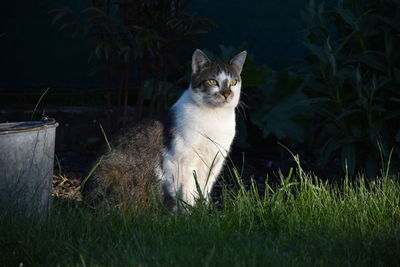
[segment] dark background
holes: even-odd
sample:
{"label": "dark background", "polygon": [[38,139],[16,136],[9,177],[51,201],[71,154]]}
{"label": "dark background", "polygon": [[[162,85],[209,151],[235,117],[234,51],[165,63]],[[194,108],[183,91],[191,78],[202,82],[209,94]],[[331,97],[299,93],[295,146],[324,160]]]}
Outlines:
{"label": "dark background", "polygon": [[[274,0],[220,1],[194,0],[187,11],[192,15],[209,19],[215,23],[215,27],[209,29],[193,43],[185,42],[172,56],[180,66],[171,69],[166,81],[157,85],[165,95],[154,94],[155,74],[161,72],[156,63],[157,57],[151,58],[149,71],[143,76],[144,57],[136,46],[132,51],[137,56],[127,68],[129,76],[126,89],[127,104],[123,110],[118,91],[124,83],[124,68],[118,58],[112,67],[112,85],[107,88],[104,58],[93,56],[94,46],[104,39],[85,36],[72,37],[71,29],[60,30],[63,20],[52,23],[54,16],[51,10],[68,7],[83,21],[85,16],[81,11],[99,0],[87,1],[26,1],[6,1],[0,9],[0,122],[8,121],[29,120],[37,103],[36,120],[43,114],[55,117],[58,122],[56,151],[65,166],[73,170],[83,170],[82,163],[88,163],[105,143],[98,124],[103,125],[110,136],[118,131],[127,120],[134,120],[134,113],[149,115],[166,110],[188,85],[191,55],[196,48],[204,49],[208,54],[229,57],[245,48],[249,53],[242,74],[244,81],[242,99],[245,105],[238,109],[238,132],[232,155],[235,162],[240,164],[244,152],[248,175],[258,176],[263,183],[266,174],[276,174],[278,170],[287,170],[295,165],[292,155],[283,146],[295,154],[299,154],[305,168],[326,177],[344,177],[345,172],[353,175],[360,172],[372,178],[388,167],[394,172],[400,171],[400,130],[398,123],[400,116],[400,49],[400,3],[396,0],[353,0],[331,1]],[[121,24],[121,17],[116,8],[109,17]],[[168,68],[160,64],[162,71]],[[40,99],[47,87],[48,92]],[[101,71],[93,72],[94,67]],[[160,34],[163,28],[159,25]]]}
{"label": "dark background", "polygon": [[[90,6],[91,1],[42,1],[27,1],[18,0],[5,2],[0,10],[0,49],[1,53],[0,62],[0,87],[9,89],[24,88],[34,85],[48,87],[63,87],[67,88],[85,85],[89,87],[100,86],[99,77],[89,76],[88,71],[94,63],[89,61],[89,45],[80,37],[72,38],[68,31],[59,31],[60,24],[52,25],[52,17],[48,12],[54,8],[67,7],[77,11]],[[186,61],[190,58],[193,48],[205,48],[212,51],[217,51],[220,44],[227,46],[238,47],[247,43],[249,52],[255,55],[256,62],[268,65],[275,69],[282,69],[287,68],[304,52],[304,48],[299,41],[302,36],[300,18],[300,11],[304,6],[304,2],[297,0],[274,0],[266,1],[260,0],[234,1],[222,0],[218,1],[204,0],[195,0],[191,5],[191,9],[194,14],[207,17],[216,22],[217,27],[203,37],[197,45],[188,45],[179,57]]]}

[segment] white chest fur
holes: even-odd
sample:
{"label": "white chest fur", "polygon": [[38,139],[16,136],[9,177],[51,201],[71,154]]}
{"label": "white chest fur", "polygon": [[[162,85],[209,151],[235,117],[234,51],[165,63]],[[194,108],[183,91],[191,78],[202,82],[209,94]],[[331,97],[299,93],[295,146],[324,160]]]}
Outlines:
{"label": "white chest fur", "polygon": [[194,204],[199,195],[195,177],[203,195],[208,197],[214,183],[223,166],[224,160],[228,153],[235,134],[235,112],[234,107],[216,107],[202,106],[198,105],[194,102],[189,88],[180,98],[173,108],[175,115],[175,135],[172,141],[171,146],[164,156],[161,178],[164,190],[167,190],[170,195],[192,205]]}

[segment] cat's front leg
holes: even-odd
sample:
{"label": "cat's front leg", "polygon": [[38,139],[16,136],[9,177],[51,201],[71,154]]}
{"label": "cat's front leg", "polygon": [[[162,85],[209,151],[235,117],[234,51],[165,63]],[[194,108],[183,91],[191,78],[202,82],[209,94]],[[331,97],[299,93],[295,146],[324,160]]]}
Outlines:
{"label": "cat's front leg", "polygon": [[195,179],[193,175],[194,171],[194,167],[192,167],[186,163],[182,161],[174,160],[174,157],[170,157],[166,156],[163,163],[163,168],[161,178],[161,183],[163,191],[165,196],[170,199],[169,202],[173,202],[172,205],[175,211],[177,206],[182,207],[187,205],[194,206],[198,197]]}
{"label": "cat's front leg", "polygon": [[197,189],[196,182],[196,171],[194,167],[190,166],[185,166],[182,168],[181,179],[181,180],[179,184],[180,192],[180,201],[181,199],[183,205],[188,205],[193,206],[196,204],[197,200],[199,197],[199,193]]}

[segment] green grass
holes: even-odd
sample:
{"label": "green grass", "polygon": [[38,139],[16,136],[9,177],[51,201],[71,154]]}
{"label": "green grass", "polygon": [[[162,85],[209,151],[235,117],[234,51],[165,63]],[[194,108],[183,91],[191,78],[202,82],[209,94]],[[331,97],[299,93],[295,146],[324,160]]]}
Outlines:
{"label": "green grass", "polygon": [[94,211],[84,207],[73,207],[56,202],[47,220],[38,222],[11,215],[2,217],[0,223],[0,266],[18,266],[21,262],[26,266],[118,266],[275,266],[279,265],[292,266],[328,265],[333,266],[355,265],[359,266],[378,265],[396,265],[400,260],[400,182],[398,177],[385,177],[373,182],[367,182],[361,177],[351,184],[348,180],[336,185],[329,185],[301,172],[282,178],[282,186],[277,189],[268,189],[262,199],[254,190],[245,190],[243,186],[236,190],[226,190],[224,203],[220,209],[200,205],[184,215],[174,215],[157,208],[145,214],[128,213],[120,210]]}

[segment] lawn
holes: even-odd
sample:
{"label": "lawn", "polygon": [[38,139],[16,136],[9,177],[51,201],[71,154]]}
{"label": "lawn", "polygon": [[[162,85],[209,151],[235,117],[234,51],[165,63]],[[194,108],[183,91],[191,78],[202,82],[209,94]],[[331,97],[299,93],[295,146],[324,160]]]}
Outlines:
{"label": "lawn", "polygon": [[83,205],[74,205],[61,201],[55,201],[49,216],[44,220],[25,219],[11,214],[3,216],[0,223],[0,266],[7,266],[57,266],[240,266],[308,266],[312,265],[333,266],[355,265],[359,266],[378,265],[397,265],[400,260],[400,177],[390,177],[384,174],[379,179],[366,181],[362,176],[352,179],[346,178],[340,183],[326,183],[300,170],[281,176],[282,186],[273,189],[268,187],[263,196],[254,190],[247,190],[241,185],[235,189],[225,189],[222,203],[219,207],[200,205],[181,215],[171,214],[156,205],[145,212],[132,209],[94,210]]}

